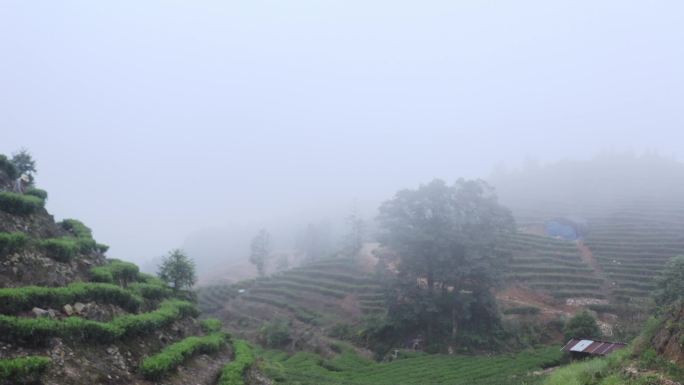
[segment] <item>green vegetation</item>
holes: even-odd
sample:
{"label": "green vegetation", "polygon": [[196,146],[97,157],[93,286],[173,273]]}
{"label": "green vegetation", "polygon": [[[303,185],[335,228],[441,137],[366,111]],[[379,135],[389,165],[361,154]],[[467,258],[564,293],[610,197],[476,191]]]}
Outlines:
{"label": "green vegetation", "polygon": [[165,300],[157,310],[148,313],[124,315],[115,318],[110,322],[98,322],[76,317],[69,317],[62,321],[48,318],[29,318],[0,315],[0,339],[10,342],[19,341],[36,344],[45,342],[49,337],[59,337],[77,340],[87,340],[97,342],[109,342],[127,336],[146,334],[165,326],[174,321],[187,316],[197,316],[198,313],[194,305],[188,302],[176,300]]}
{"label": "green vegetation", "polygon": [[577,314],[568,320],[564,328],[565,339],[576,338],[596,338],[602,336],[601,331],[597,324],[596,319],[586,311]]}
{"label": "green vegetation", "polygon": [[92,280],[96,282],[115,283],[125,287],[130,283],[139,279],[140,275],[138,266],[133,263],[122,261],[115,259],[109,259],[108,264],[103,266],[95,267],[90,270]]}
{"label": "green vegetation", "polygon": [[47,239],[40,241],[40,246],[42,247],[49,257],[61,262],[68,262],[78,254],[81,249],[81,247],[77,239],[68,238],[57,238]]}
{"label": "green vegetation", "polygon": [[218,332],[222,329],[222,324],[220,320],[213,318],[207,318],[209,319],[205,319],[200,322],[202,328],[205,333],[211,333]]}
{"label": "green vegetation", "polygon": [[34,180],[33,174],[37,172],[36,167],[36,163],[35,161],[27,150],[22,148],[17,152],[13,153],[11,161],[15,167],[17,171],[17,176],[24,175],[28,176],[30,185],[32,185]]}
{"label": "green vegetation", "polygon": [[148,379],[157,379],[173,370],[186,360],[194,355],[204,353],[212,353],[217,351],[223,347],[227,339],[227,335],[220,333],[215,333],[201,337],[195,336],[188,337],[178,342],[166,347],[160,352],[152,356],[145,358],[140,366],[140,370],[144,377]]}
{"label": "green vegetation", "polygon": [[82,238],[91,239],[93,238],[92,234],[92,230],[80,221],[75,219],[65,219],[58,224],[64,229],[69,232],[74,236],[78,238]]}
{"label": "green vegetation", "polygon": [[30,240],[28,236],[24,233],[16,232],[10,233],[0,232],[0,256],[4,256],[10,254],[21,251],[28,244]]}
{"label": "green vegetation", "polygon": [[290,324],[288,320],[279,318],[264,323],[259,331],[259,338],[266,347],[275,348],[281,347],[287,343],[290,339]]}
{"label": "green vegetation", "polygon": [[13,162],[7,158],[7,156],[0,154],[0,171],[4,172],[4,173],[8,178],[13,180],[19,177],[20,174]]}
{"label": "green vegetation", "polygon": [[48,195],[47,191],[33,187],[31,187],[26,190],[25,194],[28,195],[36,197],[44,201],[48,199]]}
{"label": "green vegetation", "polygon": [[657,304],[663,306],[672,304],[679,300],[684,300],[684,256],[678,256],[668,262],[662,275],[657,282],[657,290],[655,298]]}
{"label": "green vegetation", "polygon": [[536,315],[540,313],[540,309],[538,307],[530,306],[522,306],[518,307],[514,307],[503,310],[503,314],[512,315]]}
{"label": "green vegetation", "polygon": [[0,314],[11,314],[32,309],[34,307],[46,307],[59,308],[67,304],[71,304],[75,302],[86,302],[95,301],[99,303],[113,304],[121,307],[130,312],[137,312],[144,301],[138,295],[114,285],[101,283],[91,283],[75,282],[66,287],[49,287],[27,286],[19,288],[0,288]]}
{"label": "green vegetation", "polygon": [[244,374],[253,364],[255,360],[254,354],[250,345],[245,341],[241,340],[237,340],[233,343],[234,353],[235,357],[233,361],[224,366],[217,385],[244,385]]}
{"label": "green vegetation", "polygon": [[0,382],[6,382],[12,384],[18,384],[31,383],[47,369],[50,365],[50,360],[48,357],[36,356],[28,356],[26,357],[22,357],[10,359],[0,359]]}
{"label": "green vegetation", "polygon": [[291,356],[279,351],[268,351],[264,353],[266,374],[280,384],[315,385],[426,385],[506,385],[539,383],[540,378],[531,374],[533,371],[558,364],[563,356],[557,347],[540,348],[509,355],[488,356],[466,356],[430,355],[412,351],[407,357],[388,362],[379,363],[359,356],[349,347],[339,344],[336,348],[341,353],[331,359],[325,359],[319,355],[307,352],[301,352]]}
{"label": "green vegetation", "polygon": [[194,263],[181,249],[175,249],[170,252],[162,261],[158,274],[159,278],[176,291],[180,290],[184,288],[189,288],[193,286],[197,280]]}
{"label": "green vegetation", "polygon": [[4,211],[11,214],[20,215],[26,215],[31,214],[44,207],[45,201],[35,196],[9,192],[0,192],[0,210]]}
{"label": "green vegetation", "polygon": [[271,238],[269,233],[265,229],[261,229],[257,235],[251,240],[251,251],[249,261],[256,266],[259,276],[264,276],[266,264],[271,255]]}

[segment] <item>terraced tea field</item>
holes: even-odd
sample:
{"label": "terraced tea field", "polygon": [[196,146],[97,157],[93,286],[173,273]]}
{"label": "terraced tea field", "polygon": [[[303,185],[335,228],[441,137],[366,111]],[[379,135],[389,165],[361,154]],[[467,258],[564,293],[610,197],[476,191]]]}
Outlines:
{"label": "terraced tea field", "polygon": [[[381,287],[373,279],[371,275],[361,270],[356,262],[348,259],[330,259],[309,264],[282,273],[232,286],[209,286],[199,290],[199,300],[201,311],[224,319],[226,323],[234,325],[236,330],[243,330],[259,326],[262,322],[278,317],[293,319],[308,325],[329,325],[339,322],[353,322],[359,320],[363,315],[376,313],[384,311]],[[238,293],[238,287],[245,288],[243,293]]]}
{"label": "terraced tea field", "polygon": [[329,360],[312,353],[302,352],[292,355],[279,351],[267,351],[262,353],[265,363],[266,374],[278,384],[297,385],[524,385],[539,384],[543,377],[532,373],[547,367],[556,366],[563,356],[557,347],[540,348],[510,355],[486,356],[465,356],[431,355],[410,352],[406,353],[406,357],[389,362],[378,363],[359,356],[351,349],[342,346],[340,354]]}
{"label": "terraced tea field", "polygon": [[532,289],[549,293],[557,298],[581,297],[604,298],[601,288],[606,283],[588,264],[583,261],[576,243],[537,235],[518,233],[508,242],[508,249],[513,255],[511,270],[508,276],[510,280],[523,283]]}

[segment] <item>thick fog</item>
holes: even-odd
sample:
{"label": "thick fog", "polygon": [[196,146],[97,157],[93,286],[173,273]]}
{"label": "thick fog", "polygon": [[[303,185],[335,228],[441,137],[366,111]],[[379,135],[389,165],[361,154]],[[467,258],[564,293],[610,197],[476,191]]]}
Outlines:
{"label": "thick fog", "polygon": [[262,226],[272,231],[278,248],[290,248],[298,231],[312,223],[323,224],[339,234],[341,219],[355,206],[367,219],[373,216],[378,203],[399,190],[434,178],[485,177],[498,166],[514,167],[526,160],[586,159],[604,150],[656,151],[680,159],[684,154],[684,4],[680,1],[300,1],[45,1],[3,0],[0,6],[0,153],[8,154],[25,146],[38,161],[37,185],[49,191],[48,209],[58,218],[75,217],[92,227],[98,241],[111,245],[109,256],[143,263],[181,246],[200,259],[234,260],[247,256],[249,239]]}

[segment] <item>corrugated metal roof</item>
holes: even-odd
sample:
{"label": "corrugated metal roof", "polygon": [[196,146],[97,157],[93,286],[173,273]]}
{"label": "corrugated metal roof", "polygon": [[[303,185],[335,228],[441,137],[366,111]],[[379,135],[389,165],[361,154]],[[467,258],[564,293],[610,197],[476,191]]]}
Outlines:
{"label": "corrugated metal roof", "polygon": [[623,343],[610,342],[584,339],[572,339],[560,350],[567,352],[575,352],[593,355],[606,355],[614,351],[625,347],[627,345]]}

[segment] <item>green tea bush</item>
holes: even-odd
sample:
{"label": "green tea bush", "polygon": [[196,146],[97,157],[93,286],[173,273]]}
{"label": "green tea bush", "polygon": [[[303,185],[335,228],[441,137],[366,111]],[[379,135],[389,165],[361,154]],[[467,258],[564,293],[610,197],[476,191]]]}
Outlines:
{"label": "green tea bush", "polygon": [[69,238],[52,238],[50,239],[46,239],[39,242],[40,245],[47,255],[51,258],[61,262],[68,262],[76,256],[81,249],[81,248],[77,240]]}
{"label": "green tea bush", "polygon": [[145,358],[140,366],[140,370],[144,377],[148,379],[159,379],[165,374],[173,370],[193,355],[211,353],[216,352],[224,346],[227,336],[219,332],[202,337],[194,336],[186,338],[165,348],[160,352],[152,356]]}
{"label": "green tea bush", "polygon": [[31,214],[44,207],[44,200],[34,196],[8,192],[0,192],[0,210],[4,211],[11,214],[20,215],[26,215]]}
{"label": "green tea bush", "polygon": [[19,172],[14,164],[4,155],[0,154],[0,171],[3,171],[8,178],[13,180],[19,177]]}
{"label": "green tea bush", "polygon": [[146,334],[163,327],[174,321],[188,316],[196,317],[198,312],[194,305],[188,302],[175,300],[165,300],[157,310],[148,313],[119,316],[107,323],[88,320],[77,317],[70,317],[62,321],[49,318],[31,318],[0,315],[0,340],[4,340],[9,342],[20,341],[37,344],[42,343],[53,337],[59,337],[76,340],[86,340],[100,342],[110,342],[122,337]]}
{"label": "green tea bush", "polygon": [[45,190],[32,187],[29,187],[25,193],[26,195],[30,195],[41,199],[44,201],[48,199],[48,194]]}
{"label": "green tea bush", "polygon": [[221,321],[215,318],[207,318],[209,319],[205,319],[200,322],[202,328],[204,332],[209,333],[219,332],[221,330],[222,326],[222,325]]}
{"label": "green tea bush", "polygon": [[139,273],[139,267],[133,263],[121,261],[116,259],[111,259],[107,265],[91,268],[91,280],[97,282],[118,283],[125,287],[129,283],[134,282],[138,279]]}
{"label": "green tea bush", "polygon": [[135,282],[131,284],[126,288],[136,293],[146,299],[151,300],[159,300],[170,297],[172,294],[172,290],[165,286],[161,286],[156,284]]}
{"label": "green tea bush", "polygon": [[25,357],[22,357],[10,359],[4,359],[0,360],[0,383],[5,383],[15,384],[28,383],[32,382],[48,368],[51,362],[48,357],[36,356],[29,356]]}
{"label": "green tea bush", "polygon": [[69,232],[74,236],[78,238],[83,238],[92,239],[92,230],[85,225],[81,221],[74,219],[65,219],[58,224],[64,229]]}
{"label": "green tea bush", "polygon": [[218,385],[244,385],[244,374],[254,362],[255,358],[250,345],[246,341],[240,340],[236,340],[233,345],[235,353],[235,360],[224,366],[219,380]]}
{"label": "green tea bush", "polygon": [[144,301],[138,295],[114,285],[102,283],[89,283],[77,282],[65,287],[50,287],[28,286],[17,288],[0,288],[0,314],[11,314],[32,309],[34,307],[47,307],[58,308],[76,302],[93,302],[112,304],[119,306],[130,312],[137,312]]}
{"label": "green tea bush", "polygon": [[274,348],[279,347],[287,343],[290,339],[290,325],[288,320],[278,318],[264,323],[260,328],[258,336],[261,342],[262,342],[268,347]]}
{"label": "green tea bush", "polygon": [[0,256],[4,256],[10,254],[20,251],[29,244],[29,238],[26,234],[18,232],[8,233],[0,232]]}

